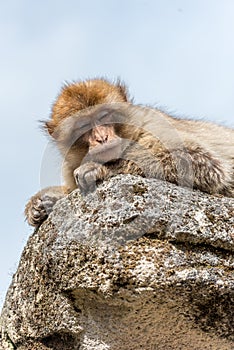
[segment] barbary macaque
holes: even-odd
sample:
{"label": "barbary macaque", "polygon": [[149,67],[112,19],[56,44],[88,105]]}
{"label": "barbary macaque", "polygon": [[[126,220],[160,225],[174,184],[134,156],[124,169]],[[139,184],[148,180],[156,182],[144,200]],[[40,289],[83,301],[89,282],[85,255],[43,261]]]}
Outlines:
{"label": "barbary macaque", "polygon": [[219,194],[234,197],[234,130],[207,122],[181,119],[172,117],[158,109],[138,106],[133,104],[128,95],[126,87],[121,82],[111,83],[103,79],[95,79],[71,84],[64,87],[53,106],[50,120],[45,123],[45,128],[58,147],[64,159],[63,166],[64,186],[57,186],[44,189],[31,198],[25,209],[26,218],[31,225],[38,226],[44,221],[52,209],[55,202],[78,187],[84,194],[89,191],[93,191],[98,182],[117,174],[130,174],[165,180],[179,185],[201,190],[210,194]]}

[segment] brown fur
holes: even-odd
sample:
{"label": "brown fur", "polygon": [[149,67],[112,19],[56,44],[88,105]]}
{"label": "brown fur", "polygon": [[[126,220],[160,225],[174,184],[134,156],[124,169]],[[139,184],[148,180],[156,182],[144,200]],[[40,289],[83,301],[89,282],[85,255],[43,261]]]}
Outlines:
{"label": "brown fur", "polygon": [[63,87],[61,92],[57,98],[52,108],[51,120],[46,123],[47,129],[50,135],[52,135],[60,123],[66,118],[73,115],[79,111],[99,104],[121,102],[127,102],[128,98],[128,93],[126,88],[124,84],[119,81],[115,84],[110,83],[103,79],[95,79],[76,83],[68,84]]}
{"label": "brown fur", "polygon": [[192,187],[213,194],[217,193],[230,196],[234,196],[234,130],[213,124],[199,121],[176,119],[158,110],[133,105],[129,100],[127,91],[124,85],[110,83],[105,80],[97,79],[68,85],[63,88],[52,109],[51,120],[45,123],[48,132],[55,140],[64,158],[63,172],[65,183],[65,188],[51,188],[40,192],[32,198],[26,207],[26,216],[30,224],[37,226],[47,217],[45,212],[46,202],[50,212],[56,199],[78,187],[85,192],[93,189],[97,180],[102,180],[110,176],[121,173],[139,174],[143,176],[163,179],[184,186]]}

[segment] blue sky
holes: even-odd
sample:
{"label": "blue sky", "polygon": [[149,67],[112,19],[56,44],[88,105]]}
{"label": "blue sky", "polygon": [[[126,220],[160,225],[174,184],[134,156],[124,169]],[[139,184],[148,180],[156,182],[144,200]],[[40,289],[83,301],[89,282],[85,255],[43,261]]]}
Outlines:
{"label": "blue sky", "polygon": [[0,114],[1,122],[1,196],[0,293],[0,307],[13,273],[16,269],[23,247],[32,231],[24,221],[23,212],[26,201],[42,186],[53,184],[59,176],[59,162],[51,156],[52,152],[47,145],[48,141],[40,130],[38,120],[48,118],[51,106],[63,82],[102,76],[112,79],[120,77],[126,82],[136,103],[143,103],[161,106],[178,115],[201,118],[233,126],[234,120],[234,0],[228,0],[102,0],[46,1],[34,2],[27,0],[0,2],[1,52],[0,60],[1,92]]}

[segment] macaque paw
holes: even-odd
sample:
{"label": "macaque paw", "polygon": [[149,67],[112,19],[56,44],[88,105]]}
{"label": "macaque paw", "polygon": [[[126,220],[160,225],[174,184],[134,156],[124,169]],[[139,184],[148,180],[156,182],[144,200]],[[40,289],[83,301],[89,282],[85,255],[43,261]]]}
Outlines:
{"label": "macaque paw", "polygon": [[58,198],[54,197],[50,197],[50,196],[45,194],[41,196],[42,197],[36,196],[32,197],[26,206],[25,211],[26,218],[29,224],[36,227],[40,225],[48,216],[52,210],[52,209]]}
{"label": "macaque paw", "polygon": [[74,177],[78,187],[83,191],[93,191],[95,187],[96,183],[96,181],[104,179],[107,174],[107,168],[104,166],[98,163],[93,162],[89,162],[89,163],[84,164],[74,170]]}

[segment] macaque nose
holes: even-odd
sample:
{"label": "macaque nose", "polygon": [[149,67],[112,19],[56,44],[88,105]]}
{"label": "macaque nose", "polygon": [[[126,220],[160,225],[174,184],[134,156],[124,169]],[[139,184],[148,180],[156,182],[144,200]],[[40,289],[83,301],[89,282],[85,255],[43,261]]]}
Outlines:
{"label": "macaque nose", "polygon": [[106,129],[106,127],[100,126],[99,126],[94,129],[93,130],[93,135],[94,139],[96,142],[96,143],[100,144],[107,143],[108,141],[108,133]]}
{"label": "macaque nose", "polygon": [[96,140],[97,142],[102,144],[107,142],[108,140],[108,135],[98,135],[98,137],[96,137]]}

